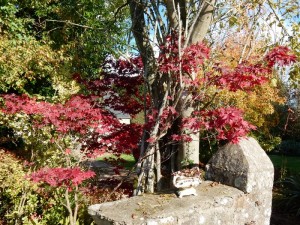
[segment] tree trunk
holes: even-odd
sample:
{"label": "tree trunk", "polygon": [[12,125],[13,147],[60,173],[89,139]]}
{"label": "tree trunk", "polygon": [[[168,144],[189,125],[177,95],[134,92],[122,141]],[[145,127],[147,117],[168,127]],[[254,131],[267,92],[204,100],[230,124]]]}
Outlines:
{"label": "tree trunk", "polygon": [[[197,14],[192,26],[187,34],[186,41],[186,46],[193,44],[203,41],[206,34],[208,32],[209,26],[212,20],[213,12],[214,8],[215,0],[206,1],[202,4],[198,14]],[[177,158],[177,169],[181,169],[183,165],[189,164],[195,166],[199,165],[200,141],[200,132],[190,134],[192,141],[187,143],[183,143],[179,146]],[[182,110],[182,118],[188,118],[195,109],[192,105]],[[187,133],[190,131],[182,130],[182,133]],[[188,99],[191,96],[187,96]],[[183,104],[178,104],[181,105]]]}
{"label": "tree trunk", "polygon": [[[185,142],[180,144],[179,146],[177,158],[177,168],[179,171],[182,167],[189,166],[197,166],[199,165],[199,161],[200,141],[200,136],[199,132],[195,133],[191,133],[190,136],[192,138],[192,142]],[[189,107],[183,111],[182,114],[182,118],[186,118],[190,116],[194,109],[193,107]],[[185,130],[181,131],[184,132]]]}
{"label": "tree trunk", "polygon": [[[151,32],[147,30],[149,26],[146,22],[145,18],[149,17],[148,11],[150,6],[149,2],[145,0],[128,0],[132,23],[132,31],[144,65],[144,75],[147,85],[148,90],[151,96],[152,104],[152,108],[160,112],[155,125],[150,132],[148,136],[160,139],[166,134],[161,134],[159,130],[159,119],[161,114],[165,108],[168,89],[165,85],[169,82],[162,74],[156,71],[156,61],[152,47],[150,42],[151,38]],[[194,18],[188,18],[188,7],[190,7],[186,0],[177,0],[171,1],[163,0],[166,8],[169,23],[167,27],[160,30],[171,31],[176,31],[181,36],[183,32],[185,36],[185,44],[179,47],[179,51],[191,44],[202,41],[208,30],[211,21],[215,0],[201,2]],[[153,192],[155,178],[154,167],[160,167],[160,154],[156,154],[157,151],[163,151],[163,149],[157,149],[159,139],[153,144],[146,143],[146,138],[144,138],[144,149],[140,149],[143,154],[141,154],[139,163],[140,165],[137,193],[144,191]],[[181,162],[185,160],[194,164],[199,164],[199,134],[191,134],[192,142],[184,144],[179,147],[178,156],[177,160],[172,159],[170,164],[173,168],[174,161],[177,162],[177,169],[181,167]],[[194,110],[193,106],[189,104],[189,107],[182,107],[181,118],[189,117]],[[151,1],[151,7],[155,8],[150,12],[161,13],[159,9],[161,1]],[[156,178],[159,184],[160,176],[160,169],[158,169]],[[162,15],[156,15],[155,21]],[[182,105],[185,103],[180,101],[178,105]],[[181,92],[174,94],[179,97]],[[160,27],[163,21],[159,21]],[[159,40],[165,40],[164,36]],[[187,131],[179,131],[182,133]],[[190,99],[190,96],[185,97]]]}

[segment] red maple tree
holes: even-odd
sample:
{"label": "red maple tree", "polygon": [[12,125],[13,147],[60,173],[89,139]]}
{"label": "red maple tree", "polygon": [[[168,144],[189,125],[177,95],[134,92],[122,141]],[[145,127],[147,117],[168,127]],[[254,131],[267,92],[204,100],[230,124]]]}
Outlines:
{"label": "red maple tree", "polygon": [[[143,77],[144,69],[140,57],[133,57],[128,60],[108,58],[104,64],[100,78],[92,80],[82,79],[79,74],[74,74],[74,80],[83,85],[89,94],[83,95],[74,95],[64,104],[59,103],[53,104],[43,101],[38,101],[25,95],[3,94],[4,104],[1,109],[3,113],[9,114],[24,113],[32,116],[35,127],[51,126],[57,134],[76,134],[82,144],[82,149],[88,149],[90,153],[97,151],[113,151],[117,153],[129,153],[133,152],[142,164],[153,154],[162,154],[162,160],[166,161],[170,154],[166,150],[169,144],[192,141],[190,134],[203,130],[213,133],[218,140],[230,141],[235,143],[255,127],[243,120],[241,110],[231,107],[210,108],[210,103],[213,97],[204,91],[208,86],[214,86],[218,89],[228,89],[232,91],[243,90],[251,91],[254,86],[268,82],[273,65],[287,65],[296,61],[296,57],[289,53],[288,48],[279,46],[266,55],[263,61],[256,64],[251,64],[244,62],[232,69],[226,68],[216,64],[208,71],[204,70],[206,63],[210,59],[209,48],[201,43],[191,45],[179,52],[178,37],[175,33],[167,37],[166,45],[162,46],[157,62],[158,67],[156,71],[158,79],[152,82],[159,82],[157,93],[147,93],[147,84]],[[111,110],[116,110],[129,114],[133,117],[144,110],[145,116],[145,124],[121,124]],[[178,122],[181,115],[181,110],[190,106],[198,106],[190,116],[183,119]],[[159,97],[160,90],[165,95]],[[157,149],[158,144],[165,146]]]}

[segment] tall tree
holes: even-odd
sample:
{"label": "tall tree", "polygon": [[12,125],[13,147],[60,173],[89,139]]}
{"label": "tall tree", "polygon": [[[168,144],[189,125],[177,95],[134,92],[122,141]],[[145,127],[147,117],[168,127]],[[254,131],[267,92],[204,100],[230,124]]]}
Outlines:
{"label": "tall tree", "polygon": [[[182,49],[198,42],[201,42],[208,31],[212,18],[215,1],[204,1],[200,3],[183,1],[137,1],[133,0],[129,1],[132,23],[132,30],[140,53],[144,64],[145,76],[148,83],[148,87],[151,94],[153,106],[157,109],[162,109],[164,102],[164,98],[168,93],[170,87],[164,88],[164,78],[157,73],[157,66],[154,59],[155,53],[152,47],[154,45],[161,45],[166,42],[167,35],[171,32],[177,32],[179,35],[179,57],[181,57]],[[183,145],[179,153],[178,164],[186,158],[192,159],[194,164],[199,164],[199,159],[198,155],[199,151],[199,135],[193,134],[193,142]],[[189,107],[183,110],[181,109],[183,118],[189,116],[193,110],[193,107]],[[185,107],[181,97],[185,94],[181,93],[177,107],[181,108]],[[145,151],[146,146],[142,144],[142,152]],[[149,27],[155,32],[151,34]],[[164,12],[168,18],[163,17]],[[186,100],[191,96],[185,96]],[[145,144],[145,135],[143,142]],[[184,42],[180,43],[184,38]],[[180,38],[182,34],[183,39]]]}
{"label": "tall tree", "polygon": [[[1,17],[0,26],[0,48],[1,56],[0,69],[1,91],[5,92],[9,91],[11,92],[46,95],[52,96],[56,94],[69,96],[69,94],[78,91],[78,87],[70,79],[72,74],[76,72],[81,74],[86,77],[98,77],[100,65],[108,54],[117,54],[121,51],[124,52],[126,41],[126,30],[128,27],[128,9],[120,7],[124,4],[123,0],[118,0],[110,2],[106,1],[85,0],[75,1],[58,1],[54,0],[46,1],[0,1],[0,13]],[[121,8],[117,11],[114,9]]]}
{"label": "tall tree", "polygon": [[[197,165],[199,161],[199,133],[190,131],[183,126],[185,122],[197,109],[205,108],[209,101],[195,101],[192,89],[184,80],[184,59],[193,54],[194,46],[203,57],[197,62],[199,67],[205,58],[205,50],[198,45],[205,37],[209,33],[207,40],[212,45],[216,40],[214,36],[219,37],[218,32],[225,34],[232,31],[237,32],[243,29],[249,30],[249,37],[241,52],[237,73],[245,69],[242,64],[248,53],[251,52],[250,39],[256,35],[258,31],[263,35],[263,31],[258,29],[262,20],[268,23],[282,24],[273,8],[276,4],[270,1],[205,1],[187,1],[183,0],[163,1],[128,0],[130,10],[133,35],[144,65],[144,76],[146,85],[151,101],[151,108],[156,112],[156,120],[152,128],[144,133],[141,144],[140,169],[139,183],[144,183],[144,190],[153,192],[154,174],[154,168],[156,168],[156,181],[160,182],[159,160],[154,162],[161,157],[160,153],[167,154],[171,159],[176,153],[176,167],[172,159],[170,163],[172,170],[181,168],[181,163],[185,161]],[[160,129],[166,107],[170,107],[169,99],[173,100],[172,105],[178,114],[168,129]],[[181,144],[166,148],[166,142],[168,142],[168,136],[184,135],[189,135],[189,142],[180,141]],[[194,70],[189,73],[189,79],[196,83],[199,75],[207,73]],[[165,66],[167,60],[172,61],[175,68],[169,68],[162,71],[161,66]],[[264,15],[267,8],[270,16],[276,16],[271,22],[267,17],[259,18]],[[175,79],[172,73],[176,70],[179,74]],[[160,50],[158,60],[156,60],[158,45]],[[204,96],[205,91],[200,92],[199,96]],[[172,55],[172,51],[177,56],[178,60]],[[192,65],[194,59],[189,58]]]}
{"label": "tall tree", "polygon": [[[124,4],[123,0],[107,1],[84,0],[58,1],[54,0],[48,1],[28,1],[26,0],[19,3],[19,16],[33,18],[35,23],[33,29],[36,29],[36,38],[43,38],[52,41],[51,45],[54,50],[65,49],[71,58],[73,72],[78,72],[86,76],[92,77],[98,76],[100,64],[108,54],[116,53],[124,50],[124,46],[126,42],[126,29],[128,29],[128,10],[121,6]],[[115,8],[121,8],[117,12]]]}

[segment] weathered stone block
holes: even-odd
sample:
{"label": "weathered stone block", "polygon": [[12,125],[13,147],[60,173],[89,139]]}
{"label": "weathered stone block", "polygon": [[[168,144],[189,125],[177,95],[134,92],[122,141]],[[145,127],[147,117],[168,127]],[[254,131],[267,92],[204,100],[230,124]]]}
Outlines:
{"label": "weathered stone block", "polygon": [[214,156],[210,160],[207,165],[206,178],[224,184],[238,188],[246,193],[250,193],[254,191],[259,191],[272,190],[274,175],[274,166],[265,152],[254,138],[242,138],[238,144],[228,144],[218,150]]}
{"label": "weathered stone block", "polygon": [[[190,196],[179,198],[174,194],[147,194],[123,200],[101,204],[93,205],[89,207],[89,214],[93,217],[96,224],[101,225],[173,225],[180,224],[195,225],[199,224],[242,225],[247,222],[251,221],[240,212],[238,216],[234,216],[238,211],[242,209],[247,201],[243,192],[235,188],[219,184],[215,184],[210,181],[204,181],[201,185],[196,188],[198,196]],[[240,208],[236,208],[236,202],[241,200]]]}

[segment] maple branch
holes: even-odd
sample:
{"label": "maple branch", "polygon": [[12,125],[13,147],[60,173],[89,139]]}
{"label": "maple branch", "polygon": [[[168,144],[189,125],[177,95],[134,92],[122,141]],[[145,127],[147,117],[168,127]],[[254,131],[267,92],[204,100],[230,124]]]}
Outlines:
{"label": "maple branch", "polygon": [[157,142],[155,147],[156,157],[156,178],[157,186],[157,190],[160,191],[162,187],[161,180],[162,176],[161,171],[161,156],[159,148],[159,143]]}
{"label": "maple branch", "polygon": [[176,161],[175,153],[178,151],[174,148],[176,148],[175,145],[172,145],[171,148],[170,161],[171,159],[171,167],[170,165],[171,169],[170,167],[172,173],[175,172],[175,159]]}
{"label": "maple branch", "polygon": [[[144,177],[145,173],[146,170],[147,172],[146,176],[149,177],[149,173],[153,168],[152,169],[154,161],[148,158],[151,157],[153,157],[154,152],[155,154],[155,148],[154,150],[155,144],[158,141],[157,136],[159,130],[160,120],[161,117],[165,108],[167,102],[168,92],[168,88],[165,92],[165,93],[162,104],[160,107],[158,115],[156,119],[156,122],[154,127],[151,132],[150,137],[155,137],[155,143],[149,143],[145,152],[147,152],[147,155],[145,156],[140,156],[142,160],[139,161],[142,163],[140,173],[138,177],[138,183],[135,192],[136,195],[139,194],[142,189],[142,184],[141,182]],[[150,165],[150,168],[147,167]],[[143,160],[146,159],[146,161]]]}
{"label": "maple branch", "polygon": [[160,35],[158,40],[161,41],[158,43],[162,43],[162,37],[166,35],[166,30],[165,25],[159,11],[159,9],[156,3],[155,4],[155,0],[151,0],[151,3],[153,8],[156,15],[157,21],[158,21],[161,34],[161,37]]}
{"label": "maple branch", "polygon": [[[182,51],[181,46],[182,48],[181,44],[182,45],[181,41],[182,37],[182,28],[181,13],[179,4],[176,6],[178,6],[177,13],[178,11],[178,15],[179,27],[178,42],[178,46],[179,62],[179,67],[180,83],[180,87],[182,87],[182,61],[181,63],[182,55]],[[176,7],[174,1],[175,0],[173,0],[174,8]]]}
{"label": "maple branch", "polygon": [[200,108],[200,110],[202,110],[208,107],[214,100],[218,93],[219,92],[215,92],[211,98],[210,101],[208,101],[205,105]]}
{"label": "maple branch", "polygon": [[20,217],[24,214],[24,208],[27,198],[27,192],[23,190],[21,199],[18,205],[17,210],[18,208],[17,213],[19,218]]}
{"label": "maple branch", "polygon": [[79,207],[79,203],[78,200],[79,202],[78,195],[78,185],[76,185],[75,188],[74,198],[75,206],[74,211],[74,215],[73,220],[75,225],[76,224],[77,216]]}
{"label": "maple branch", "polygon": [[200,17],[201,12],[204,6],[205,5],[201,4],[200,8],[199,8],[197,13],[190,28],[189,29],[186,40],[185,47],[186,47],[191,37],[192,33],[193,30],[199,17]]}
{"label": "maple branch", "polygon": [[288,111],[288,113],[284,127],[284,134],[288,133],[287,132],[287,128],[289,124],[289,120],[290,120],[292,114],[294,114],[294,111],[289,108],[287,111]]}
{"label": "maple branch", "polygon": [[147,37],[147,32],[145,29],[146,25],[144,15],[144,7],[142,3],[137,1],[138,0],[129,0],[130,11],[132,22],[132,28],[131,28],[136,41],[136,44],[143,60],[144,66],[148,66],[150,64],[151,66],[151,60],[153,60],[154,56],[149,39],[145,37]]}
{"label": "maple branch", "polygon": [[[67,163],[67,164],[70,168],[71,164],[71,161],[69,156],[67,156],[63,148],[58,142],[57,140],[54,140],[54,142],[59,149],[60,149],[61,153],[65,156]],[[64,137],[61,138],[64,140],[65,140]],[[66,135],[62,135],[64,136]]]}
{"label": "maple branch", "polygon": [[185,4],[186,4],[185,0],[174,0],[172,1],[173,5],[173,8],[175,16],[177,20],[177,26],[172,28],[174,29],[178,26],[179,27],[179,31],[181,31],[181,27],[186,27],[186,11]]}
{"label": "maple branch", "polygon": [[169,25],[171,28],[175,28],[176,26],[176,21],[175,17],[176,18],[173,1],[169,0],[164,0],[165,5],[167,10],[167,16],[169,21]]}
{"label": "maple branch", "polygon": [[250,32],[247,37],[246,40],[246,42],[242,50],[240,58],[238,62],[240,64],[242,63],[244,55],[248,46],[248,42],[252,41],[250,40],[252,36],[254,31],[253,32],[253,28],[255,25],[259,16],[259,14],[261,10],[261,5],[260,3],[257,11],[253,18],[253,21],[251,25]]}
{"label": "maple branch", "polygon": [[76,220],[74,224],[73,218],[73,214],[69,198],[69,192],[67,187],[65,191],[65,196],[66,204],[64,204],[67,209],[69,213],[70,219],[70,225],[76,225]]}

